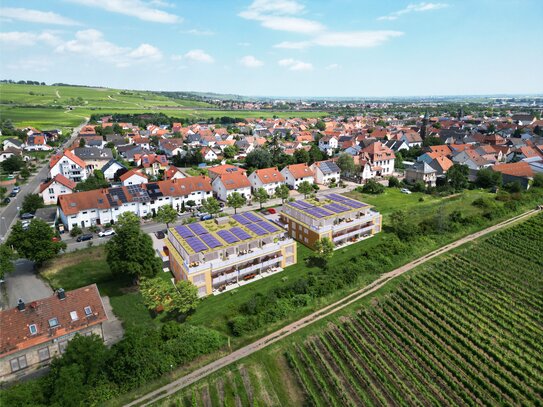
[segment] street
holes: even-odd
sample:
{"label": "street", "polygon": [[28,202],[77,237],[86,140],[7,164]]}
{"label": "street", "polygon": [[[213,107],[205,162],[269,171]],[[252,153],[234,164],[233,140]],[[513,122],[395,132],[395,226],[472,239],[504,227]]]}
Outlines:
{"label": "street", "polygon": [[[6,240],[12,225],[15,221],[17,219],[20,206],[21,206],[25,196],[35,192],[44,179],[48,178],[49,168],[49,161],[47,161],[37,173],[29,179],[27,183],[21,186],[21,190],[16,197],[12,198],[10,203],[6,206],[0,209],[0,242]],[[74,141],[82,127],[88,123],[88,119],[81,125],[74,129],[71,136],[59,149],[62,150]]]}

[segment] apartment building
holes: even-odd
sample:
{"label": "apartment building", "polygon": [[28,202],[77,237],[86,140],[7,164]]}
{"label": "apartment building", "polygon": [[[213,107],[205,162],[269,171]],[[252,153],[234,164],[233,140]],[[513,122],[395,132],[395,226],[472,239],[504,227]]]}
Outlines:
{"label": "apartment building", "polygon": [[288,236],[285,230],[256,213],[246,211],[246,213],[170,228],[167,241],[171,269],[176,280],[185,279],[196,285],[200,296],[215,294],[270,275],[281,270],[285,267],[297,263],[296,242]]}
{"label": "apartment building", "polygon": [[370,237],[381,231],[382,223],[382,216],[369,205],[342,195],[330,194],[324,196],[284,203],[279,219],[288,226],[288,231],[290,236],[309,247],[314,249],[317,241],[327,236],[337,247],[350,244],[364,238]]}
{"label": "apartment building", "polygon": [[95,284],[66,292],[60,289],[52,296],[25,304],[24,300],[20,298],[17,307],[0,311],[0,382],[18,380],[27,375],[48,365],[54,357],[61,355],[65,350],[69,341],[77,334],[84,335],[94,334],[104,339],[102,324],[108,320],[97,286]]}

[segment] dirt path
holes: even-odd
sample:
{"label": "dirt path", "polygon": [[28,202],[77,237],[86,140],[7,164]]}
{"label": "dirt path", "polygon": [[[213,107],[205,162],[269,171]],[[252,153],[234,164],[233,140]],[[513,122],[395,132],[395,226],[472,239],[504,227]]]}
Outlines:
{"label": "dirt path", "polygon": [[327,306],[264,337],[184,376],[143,396],[126,405],[129,406],[144,406],[168,396],[190,385],[216,371],[247,356],[264,348],[269,345],[282,339],[299,330],[348,306],[383,287],[387,282],[440,255],[469,242],[531,216],[539,211],[532,210],[525,213],[455,241],[436,250],[403,266],[384,274],[372,283],[336,302]]}
{"label": "dirt path", "polygon": [[61,98],[60,94],[58,90],[56,90],[55,92],[56,94],[56,96],[59,100]]}

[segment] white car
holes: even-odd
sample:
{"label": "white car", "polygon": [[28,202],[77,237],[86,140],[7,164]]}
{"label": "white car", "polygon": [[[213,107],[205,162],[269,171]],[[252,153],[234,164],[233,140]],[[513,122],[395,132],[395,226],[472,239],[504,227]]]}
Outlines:
{"label": "white car", "polygon": [[405,188],[403,188],[399,191],[402,191],[400,192],[406,194],[410,194],[412,193],[409,189]]}
{"label": "white car", "polygon": [[115,234],[115,231],[112,229],[107,229],[102,231],[101,231],[98,233],[99,237],[104,237],[111,236]]}

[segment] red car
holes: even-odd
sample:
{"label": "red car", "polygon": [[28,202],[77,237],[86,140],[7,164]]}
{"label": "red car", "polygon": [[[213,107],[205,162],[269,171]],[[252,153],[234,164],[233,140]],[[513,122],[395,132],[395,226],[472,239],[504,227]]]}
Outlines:
{"label": "red car", "polygon": [[273,208],[269,208],[268,211],[268,213],[272,214],[276,214],[276,210]]}

